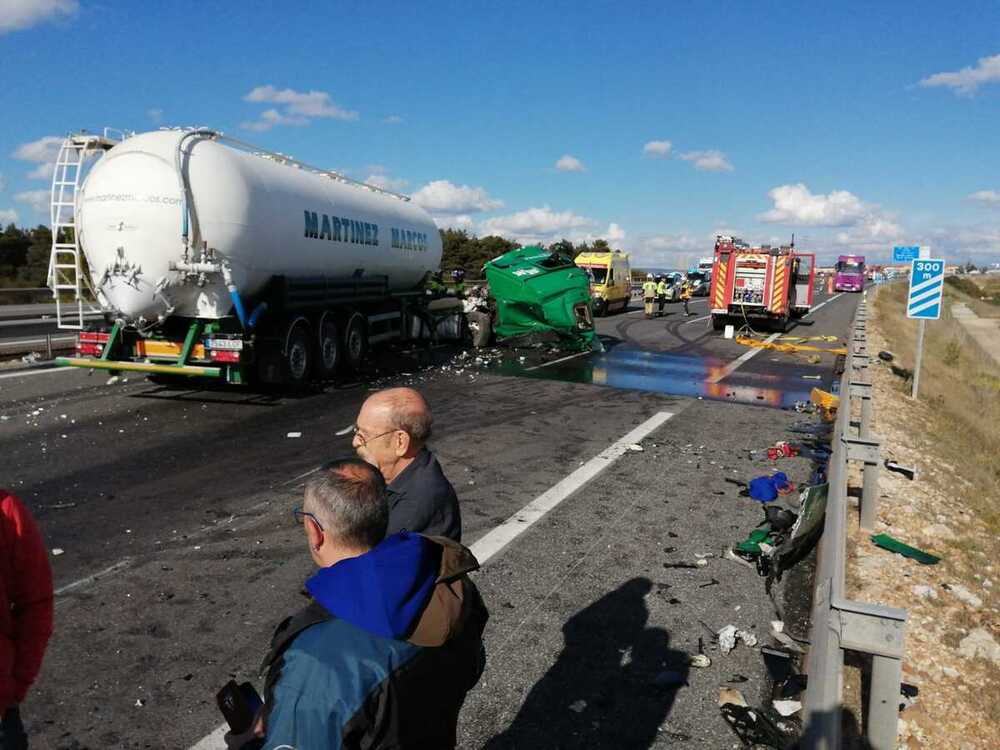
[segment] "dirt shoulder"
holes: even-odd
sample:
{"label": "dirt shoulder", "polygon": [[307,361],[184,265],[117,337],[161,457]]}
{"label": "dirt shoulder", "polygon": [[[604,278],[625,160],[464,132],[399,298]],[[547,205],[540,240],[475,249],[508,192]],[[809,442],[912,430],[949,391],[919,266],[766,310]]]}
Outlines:
{"label": "dirt shoulder", "polygon": [[910,400],[910,383],[873,355],[884,349],[894,353],[896,366],[912,370],[916,325],[904,317],[905,283],[882,288],[871,307],[868,344],[874,363],[870,370],[875,392],[875,431],[882,441],[883,456],[917,470],[915,482],[884,469],[880,473],[878,530],[942,558],[938,565],[923,565],[876,547],[855,525],[849,545],[847,592],[851,598],[905,608],[908,612],[903,681],[919,688],[917,698],[900,715],[900,748],[1000,748],[1000,627],[997,588],[1000,583],[998,539],[1000,521],[1000,369],[974,343],[950,315],[950,299],[941,321],[928,322],[919,401]]}

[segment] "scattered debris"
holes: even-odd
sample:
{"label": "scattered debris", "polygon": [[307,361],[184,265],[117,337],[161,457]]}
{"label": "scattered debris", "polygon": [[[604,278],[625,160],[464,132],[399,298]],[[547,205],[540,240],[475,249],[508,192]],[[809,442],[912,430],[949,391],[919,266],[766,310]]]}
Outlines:
{"label": "scattered debris", "polygon": [[48,509],[57,510],[68,509],[73,508],[77,506],[77,502],[65,502],[61,503],[57,503],[53,504],[47,506]]}
{"label": "scattered debris", "polygon": [[719,703],[721,714],[746,747],[758,745],[774,748],[782,748],[787,746],[791,737],[797,732],[794,724],[783,721],[777,716],[778,721],[769,717],[764,710],[749,707],[741,692],[733,688],[720,688]]}
{"label": "scattered debris", "polygon": [[26,364],[33,364],[38,361],[41,357],[39,353],[35,352],[30,353],[21,357],[21,361]]}
{"label": "scattered debris", "polygon": [[804,375],[803,374],[802,379],[812,380],[816,380],[817,381],[822,380],[822,376],[818,375]]}
{"label": "scattered debris", "polygon": [[772,621],[771,626],[770,635],[776,640],[788,649],[796,653],[805,654],[805,649],[799,643],[788,634],[784,632],[783,621]]}
{"label": "scattered debris", "polygon": [[50,553],[54,556],[59,556],[64,554],[64,550],[61,548],[53,548]]}
{"label": "scattered debris", "polygon": [[727,654],[735,648],[737,640],[742,641],[746,646],[751,647],[755,646],[758,642],[756,636],[744,630],[739,630],[733,625],[728,625],[717,632],[719,646],[723,653]]}
{"label": "scattered debris", "polygon": [[788,717],[798,712],[802,707],[802,703],[797,700],[775,700],[771,703],[782,717]]}
{"label": "scattered debris", "polygon": [[296,431],[292,431],[294,432],[288,432],[286,436],[288,438],[301,438],[302,436],[302,432]]}
{"label": "scattered debris", "polygon": [[138,698],[135,703],[135,707],[144,707],[146,704],[146,700],[141,698]]}
{"label": "scattered debris", "polygon": [[569,709],[577,713],[582,713],[585,709],[587,705],[586,700],[581,699],[574,702],[569,705]]}
{"label": "scattered debris", "polygon": [[869,538],[875,545],[892,552],[896,553],[925,565],[933,565],[939,563],[941,558],[908,545],[895,539],[889,534],[881,533],[883,534],[873,535]]}
{"label": "scattered debris", "polygon": [[117,384],[121,378],[117,375],[113,375],[106,381],[106,385],[109,386]]}
{"label": "scattered debris", "polygon": [[911,370],[898,366],[894,364],[890,364],[890,367],[893,374],[904,379],[904,381],[912,380],[913,374]]}
{"label": "scattered debris", "polygon": [[699,585],[698,588],[705,588],[721,584],[717,579],[712,578],[709,582]]}
{"label": "scattered debris", "polygon": [[666,569],[697,569],[699,566],[695,564],[684,562],[677,563],[663,563],[663,567]]}
{"label": "scattered debris", "polygon": [[689,659],[689,664],[694,667],[701,668],[706,668],[711,666],[711,660],[707,655],[701,654],[691,655]]}
{"label": "scattered debris", "polygon": [[901,474],[911,481],[915,479],[916,470],[917,469],[903,466],[889,459],[885,459],[884,464],[887,469],[893,472]]}
{"label": "scattered debris", "polygon": [[883,350],[878,352],[878,358],[883,361],[887,362],[891,362],[895,359],[895,355],[892,352]]}
{"label": "scattered debris", "polygon": [[695,567],[706,567],[708,564],[708,560],[703,558],[701,559],[696,560]]}
{"label": "scattered debris", "polygon": [[810,401],[819,411],[821,416],[828,422],[832,422],[839,407],[839,397],[833,394],[818,388],[813,388],[810,393]]}
{"label": "scattered debris", "polygon": [[643,446],[637,443],[634,443],[627,446],[629,451],[638,452],[643,452],[644,450]]}

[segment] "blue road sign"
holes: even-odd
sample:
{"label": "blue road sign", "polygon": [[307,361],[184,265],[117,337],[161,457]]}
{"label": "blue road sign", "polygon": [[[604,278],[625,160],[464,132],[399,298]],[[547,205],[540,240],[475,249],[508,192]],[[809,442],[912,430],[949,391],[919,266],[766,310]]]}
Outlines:
{"label": "blue road sign", "polygon": [[919,246],[895,246],[893,249],[893,263],[907,263],[919,258]]}
{"label": "blue road sign", "polygon": [[943,293],[944,267],[944,260],[938,259],[916,259],[911,261],[910,285],[907,304],[907,317],[913,319],[940,319],[941,305]]}

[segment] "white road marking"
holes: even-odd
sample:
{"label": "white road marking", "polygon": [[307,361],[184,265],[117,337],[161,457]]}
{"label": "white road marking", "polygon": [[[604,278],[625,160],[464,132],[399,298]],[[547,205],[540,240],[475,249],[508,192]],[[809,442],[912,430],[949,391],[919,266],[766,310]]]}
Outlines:
{"label": "white road marking", "polygon": [[838,293],[819,304],[811,308],[809,312],[803,317],[807,317],[817,310],[818,310],[830,302],[845,294],[842,292]]}
{"label": "white road marking", "polygon": [[[715,384],[726,378],[734,372],[740,367],[763,350],[763,349],[754,348],[749,350],[725,367],[718,373],[705,381],[708,383]],[[764,343],[769,343],[774,341],[782,333],[776,332],[764,340]]]}
{"label": "white road marking", "polygon": [[[663,411],[655,414],[545,492],[540,495],[504,522],[473,543],[470,548],[482,566],[533,524],[629,450],[628,446],[641,440],[669,420],[675,413]],[[228,728],[226,724],[222,724],[187,750],[220,750],[225,746],[224,737]]]}
{"label": "white road marking", "polygon": [[[756,348],[749,350],[725,367],[716,375],[706,381],[713,384],[719,382],[729,376],[744,364],[763,350]],[[804,317],[806,317],[842,295],[844,293],[839,293],[812,308]],[[763,343],[768,343],[772,342],[780,336],[780,332],[773,334],[765,339]]]}
{"label": "white road marking", "polygon": [[131,558],[126,558],[98,572],[55,589],[53,593],[57,597],[78,588],[89,584],[104,576],[117,572],[131,565]]}
{"label": "white road marking", "polygon": [[686,321],[681,325],[683,325],[694,323],[706,320],[712,316],[710,315],[706,315],[701,317],[692,320]]}
{"label": "white road marking", "polygon": [[52,368],[36,369],[12,372],[10,373],[0,374],[0,379],[12,378],[54,373],[74,371],[77,368],[63,367],[54,367]]}
{"label": "white road marking", "polygon": [[471,545],[471,550],[481,565],[498,553],[532,525],[629,450],[628,446],[639,441],[658,428],[673,416],[672,412],[661,411],[654,415],[525,506],[519,511]]}
{"label": "white road marking", "polygon": [[545,367],[590,354],[590,351],[583,351],[585,352],[580,352],[548,362],[527,368],[525,368],[525,372],[536,370]]}

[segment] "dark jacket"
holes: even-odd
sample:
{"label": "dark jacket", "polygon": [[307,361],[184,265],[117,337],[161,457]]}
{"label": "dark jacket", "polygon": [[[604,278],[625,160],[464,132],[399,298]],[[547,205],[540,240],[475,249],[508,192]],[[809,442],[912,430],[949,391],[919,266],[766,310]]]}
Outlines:
{"label": "dark jacket", "polygon": [[441,536],[461,542],[461,518],[457,496],[453,487],[444,474],[438,461],[427,448],[423,448],[414,459],[387,487],[390,512],[387,535],[404,530],[429,536]]}
{"label": "dark jacket", "polygon": [[389,537],[366,554],[319,570],[306,584],[313,602],[277,628],[266,660],[265,750],[286,746],[306,750],[333,748],[455,748],[458,714],[467,692],[476,684],[483,670],[482,632],[489,616],[478,592],[466,574],[479,566],[469,550],[449,540],[402,533]]}
{"label": "dark jacket", "polygon": [[40,668],[48,641],[53,629],[53,589],[47,549],[32,516],[16,497],[0,489],[0,715],[9,707],[23,701]]}

